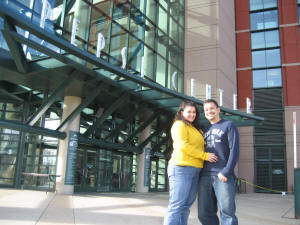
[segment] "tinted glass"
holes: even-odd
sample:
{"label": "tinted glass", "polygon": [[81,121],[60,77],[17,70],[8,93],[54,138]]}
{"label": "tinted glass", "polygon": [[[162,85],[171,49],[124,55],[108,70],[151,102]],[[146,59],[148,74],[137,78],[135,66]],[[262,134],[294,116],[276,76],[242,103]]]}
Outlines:
{"label": "tinted glass", "polygon": [[267,47],[265,45],[265,32],[259,32],[257,33],[251,33],[251,43],[252,49],[256,49],[263,48]]}
{"label": "tinted glass", "polygon": [[250,14],[250,22],[251,30],[260,30],[265,29],[274,28],[278,27],[278,14],[277,10],[270,10],[272,11],[259,12]]}
{"label": "tinted glass", "polygon": [[278,86],[282,86],[281,69],[279,68],[275,69],[271,69],[267,70],[268,87]]}
{"label": "tinted glass", "polygon": [[280,49],[271,49],[269,50],[253,51],[252,54],[252,62],[253,68],[272,67],[281,65],[280,54]]}
{"label": "tinted glass", "polygon": [[277,0],[250,0],[250,10],[257,10],[270,8],[277,7]]}
{"label": "tinted glass", "polygon": [[264,12],[264,25],[265,29],[278,27],[278,14],[277,10],[271,10],[273,11],[268,11]]}
{"label": "tinted glass", "polygon": [[265,51],[263,50],[261,51],[256,51],[252,52],[252,64],[253,68],[257,68],[266,67],[266,62]]}
{"label": "tinted glass", "polygon": [[274,49],[270,50],[266,50],[266,57],[267,67],[280,66],[281,64],[280,53],[280,49]]}
{"label": "tinted glass", "polygon": [[277,69],[258,70],[253,71],[253,88],[257,88],[274,87],[282,86],[281,69],[279,68],[275,68]]}
{"label": "tinted glass", "polygon": [[256,70],[252,72],[253,76],[253,88],[256,88],[267,87],[267,81],[266,70]]}
{"label": "tinted glass", "polygon": [[279,38],[279,34],[278,30],[273,30],[271,31],[259,32],[255,33],[251,33],[251,39],[252,49],[267,48],[272,47],[276,47],[280,46]]}
{"label": "tinted glass", "polygon": [[266,48],[271,47],[276,47],[280,46],[279,35],[279,31],[277,30],[273,30],[271,31],[267,31],[265,32],[265,36]]}

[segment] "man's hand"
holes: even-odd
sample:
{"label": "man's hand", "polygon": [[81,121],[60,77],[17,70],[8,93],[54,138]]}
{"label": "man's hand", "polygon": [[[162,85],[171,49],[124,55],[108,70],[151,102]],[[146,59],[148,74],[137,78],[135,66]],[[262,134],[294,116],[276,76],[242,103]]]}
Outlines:
{"label": "man's hand", "polygon": [[208,161],[212,163],[213,163],[217,162],[218,158],[217,157],[214,153],[209,153],[208,156]]}
{"label": "man's hand", "polygon": [[227,177],[225,177],[222,173],[218,173],[218,177],[221,182],[227,182]]}

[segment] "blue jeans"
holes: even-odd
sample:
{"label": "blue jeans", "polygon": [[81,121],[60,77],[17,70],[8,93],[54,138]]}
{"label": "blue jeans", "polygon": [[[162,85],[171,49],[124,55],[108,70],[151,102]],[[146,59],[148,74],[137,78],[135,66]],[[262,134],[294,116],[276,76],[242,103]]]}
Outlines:
{"label": "blue jeans", "polygon": [[220,209],[221,225],[237,225],[238,223],[237,217],[235,215],[236,208],[235,203],[235,197],[236,191],[235,178],[232,176],[227,177],[227,182],[221,182],[217,176],[201,176],[199,181],[198,202],[198,217],[202,225],[219,225],[219,220],[217,214],[218,208]]}
{"label": "blue jeans", "polygon": [[169,191],[169,201],[168,210],[167,214],[165,218],[164,225],[187,225],[188,217],[189,217],[190,209],[196,198],[198,187],[199,180],[199,176],[201,168],[190,167],[188,166],[184,166],[168,165]]}

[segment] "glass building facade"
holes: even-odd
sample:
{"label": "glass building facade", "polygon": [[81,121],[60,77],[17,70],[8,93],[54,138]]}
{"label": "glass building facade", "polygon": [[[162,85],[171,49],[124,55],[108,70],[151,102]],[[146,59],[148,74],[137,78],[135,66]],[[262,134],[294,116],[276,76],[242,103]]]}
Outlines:
{"label": "glass building facade", "polygon": [[[32,23],[48,32],[66,40],[73,45],[98,57],[114,65],[122,67],[132,74],[143,77],[160,85],[183,93],[184,83],[183,75],[184,67],[183,63],[184,39],[184,1],[166,0],[161,1],[151,0],[132,0],[128,1],[120,0],[8,0],[3,1],[18,14],[30,19]],[[56,174],[56,169],[58,150],[58,139],[45,137],[12,130],[0,127],[0,186],[6,186],[42,189],[54,188],[54,182],[41,177],[31,177],[23,173],[37,173]],[[78,145],[75,179],[75,191],[135,191],[137,161],[135,153],[125,152],[114,152],[103,149],[97,149]],[[30,101],[23,102],[10,100],[0,97],[0,115],[2,119],[25,122],[40,106],[34,102],[47,100],[49,92],[33,90],[25,86],[19,86],[20,90]],[[137,143],[136,139],[128,140],[129,134],[133,132],[139,121],[132,119],[122,130],[118,136],[109,133],[125,120],[115,115],[111,115],[104,122],[105,126],[90,135],[90,137],[100,136],[112,142],[128,142]],[[166,160],[154,154],[151,158],[151,164],[150,191],[165,191],[167,187],[166,182]],[[46,111],[44,116],[36,123],[42,127],[55,129],[59,126],[62,115],[63,105],[61,99]],[[97,117],[98,107],[88,106],[81,112],[80,133],[84,134]],[[64,55],[64,51],[27,31],[17,27],[17,32],[26,38],[48,48],[57,53]],[[49,57],[45,54],[23,44],[22,49],[27,61],[38,62]],[[72,59],[114,80],[122,79],[113,74],[96,67],[72,55]],[[0,33],[0,49],[10,51],[5,39]],[[167,133],[163,132],[160,137],[153,136],[150,143],[160,143],[161,138],[166,138]],[[0,22],[1,29],[6,26],[1,17]],[[159,127],[159,120],[151,125]],[[159,146],[167,149],[166,143]]]}
{"label": "glass building facade", "polygon": [[[126,63],[125,68],[133,74],[140,75],[142,66],[144,68],[143,73],[147,79],[149,79],[171,89],[175,89],[182,94],[183,90],[183,73],[184,69],[183,64],[184,38],[184,1],[171,1],[165,0],[161,1],[149,0],[151,1],[93,0],[48,0],[43,4],[46,1],[32,0],[19,1],[15,0],[10,0],[6,3],[14,8],[21,14],[27,17],[38,26],[67,40],[76,46],[93,54],[97,55],[97,45],[101,50],[100,57],[115,65],[122,66],[122,57],[126,58]],[[33,60],[43,57],[43,54],[26,46],[22,46],[28,59]],[[48,43],[38,38],[26,31],[19,29],[18,32],[42,45],[49,45]],[[8,49],[4,39],[1,35],[1,47]],[[51,46],[52,50],[60,52],[59,48]],[[173,73],[177,74],[172,79]]]}
{"label": "glass building facade", "polygon": [[[255,184],[275,190],[287,190],[286,158],[285,139],[284,109],[283,98],[282,71],[280,37],[277,0],[250,0],[250,21],[251,43],[252,65],[252,79],[253,95],[254,113],[264,117],[266,122],[261,126],[256,126],[254,130],[254,149],[255,171]],[[257,188],[256,191],[264,191]]]}

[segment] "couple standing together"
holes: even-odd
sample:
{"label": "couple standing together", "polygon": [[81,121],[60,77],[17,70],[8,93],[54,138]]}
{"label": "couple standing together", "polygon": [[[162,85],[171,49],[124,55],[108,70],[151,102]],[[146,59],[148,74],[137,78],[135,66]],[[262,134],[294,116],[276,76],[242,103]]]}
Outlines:
{"label": "couple standing together", "polygon": [[200,129],[200,117],[197,107],[193,102],[185,101],[182,102],[175,116],[174,122],[171,129],[171,134],[173,142],[173,152],[168,167],[169,189],[169,200],[168,211],[163,225],[187,225],[191,205],[195,200],[198,192],[198,217],[202,225],[219,225],[219,219],[217,215],[218,207],[220,211],[221,225],[237,225],[238,223],[235,213],[236,208],[235,203],[235,195],[236,191],[235,182],[234,168],[238,160],[239,152],[239,136],[237,128],[231,121],[221,119],[219,115],[220,109],[217,102],[211,98],[202,103],[206,119],[211,123],[207,127]]}

